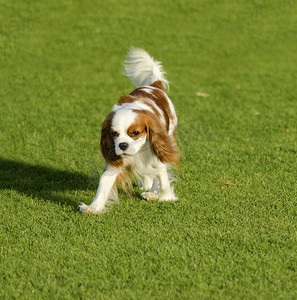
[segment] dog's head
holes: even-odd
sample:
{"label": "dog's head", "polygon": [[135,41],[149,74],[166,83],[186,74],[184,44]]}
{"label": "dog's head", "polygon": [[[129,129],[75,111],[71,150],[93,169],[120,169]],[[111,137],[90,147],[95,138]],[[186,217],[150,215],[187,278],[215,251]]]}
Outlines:
{"label": "dog's head", "polygon": [[113,110],[102,124],[101,145],[101,150],[106,161],[110,164],[116,166],[121,166],[125,157],[136,155],[142,148],[147,141],[150,143],[151,152],[163,163],[172,163],[178,161],[178,151],[174,139],[168,136],[168,131],[165,125],[150,111],[136,109],[129,103],[119,106],[115,106]]}

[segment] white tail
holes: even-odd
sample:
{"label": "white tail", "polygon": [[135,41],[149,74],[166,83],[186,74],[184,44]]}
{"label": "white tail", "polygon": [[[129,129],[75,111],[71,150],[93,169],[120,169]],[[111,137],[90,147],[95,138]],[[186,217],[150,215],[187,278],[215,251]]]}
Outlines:
{"label": "white tail", "polygon": [[130,78],[135,87],[148,86],[159,80],[162,82],[164,89],[169,89],[169,84],[165,77],[165,73],[160,62],[153,59],[145,50],[137,48],[130,48],[126,57],[124,67],[125,71],[125,75]]}

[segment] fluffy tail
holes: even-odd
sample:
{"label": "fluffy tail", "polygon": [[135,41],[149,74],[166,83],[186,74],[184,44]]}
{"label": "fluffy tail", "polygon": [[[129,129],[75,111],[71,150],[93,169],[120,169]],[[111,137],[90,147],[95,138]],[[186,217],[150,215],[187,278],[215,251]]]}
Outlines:
{"label": "fluffy tail", "polygon": [[165,77],[165,73],[160,62],[153,59],[147,52],[142,49],[136,48],[130,48],[126,57],[124,67],[125,75],[130,78],[135,87],[148,86],[152,84],[156,81],[161,81],[164,89],[169,89],[169,84]]}

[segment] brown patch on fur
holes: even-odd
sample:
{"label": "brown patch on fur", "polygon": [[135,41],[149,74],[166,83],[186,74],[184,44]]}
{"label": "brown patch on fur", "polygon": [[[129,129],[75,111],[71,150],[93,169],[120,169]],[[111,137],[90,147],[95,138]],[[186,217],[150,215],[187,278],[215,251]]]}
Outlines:
{"label": "brown patch on fur", "polygon": [[124,164],[122,158],[115,153],[115,147],[113,138],[111,136],[111,121],[115,113],[111,112],[108,116],[106,120],[102,123],[101,137],[100,148],[101,146],[101,151],[106,161],[112,166],[116,167],[120,167]]}
{"label": "brown patch on fur", "polygon": [[120,105],[126,103],[130,103],[135,101],[135,97],[134,97],[130,95],[125,95],[121,97],[118,103]]}
{"label": "brown patch on fur", "polygon": [[160,108],[162,110],[165,117],[167,126],[167,131],[169,128],[169,119],[173,121],[174,117],[171,110],[165,93],[159,89],[153,89],[152,92],[154,97],[151,98]]}
{"label": "brown patch on fur", "polygon": [[[135,140],[136,140],[145,135],[146,135],[146,126],[143,121],[142,122],[140,115],[135,121],[127,130],[127,134],[132,138]],[[137,136],[133,136],[133,133],[136,131],[138,131],[140,134]]]}
{"label": "brown patch on fur", "polygon": [[161,81],[159,80],[156,81],[152,84],[150,85],[153,87],[155,87],[163,91],[165,91],[164,87]]}
{"label": "brown patch on fur", "polygon": [[134,101],[138,101],[142,100],[146,98],[151,99],[153,96],[142,89],[145,87],[141,87],[139,88],[138,88],[132,91],[129,95],[130,97],[131,95],[134,99]]}

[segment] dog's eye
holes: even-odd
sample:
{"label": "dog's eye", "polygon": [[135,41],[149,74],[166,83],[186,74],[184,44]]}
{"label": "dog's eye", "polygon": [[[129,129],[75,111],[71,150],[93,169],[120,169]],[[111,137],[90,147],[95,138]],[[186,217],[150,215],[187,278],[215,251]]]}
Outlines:
{"label": "dog's eye", "polygon": [[119,133],[115,131],[112,131],[111,134],[113,137],[118,137],[119,135]]}
{"label": "dog's eye", "polygon": [[140,135],[140,132],[138,131],[134,131],[131,135],[132,137],[136,137]]}

